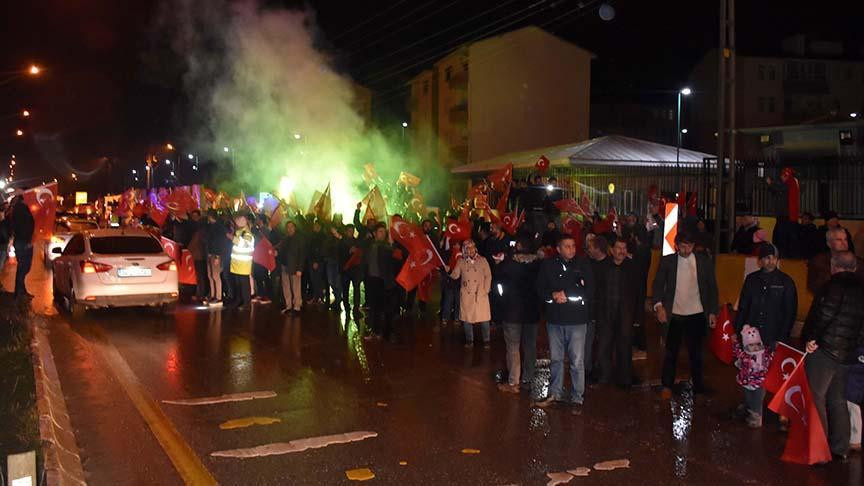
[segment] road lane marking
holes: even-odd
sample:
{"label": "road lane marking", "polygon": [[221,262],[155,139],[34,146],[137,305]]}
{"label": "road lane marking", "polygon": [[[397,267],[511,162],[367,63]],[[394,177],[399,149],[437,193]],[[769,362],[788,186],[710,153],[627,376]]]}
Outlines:
{"label": "road lane marking", "polygon": [[609,471],[620,468],[630,468],[630,463],[629,459],[618,459],[616,460],[611,460],[597,463],[594,465],[594,469],[600,471]]}
{"label": "road lane marking", "polygon": [[464,454],[479,454],[480,452],[480,450],[471,448],[465,448],[460,451]]}
{"label": "road lane marking", "polygon": [[100,348],[103,357],[116,378],[156,438],[186,484],[205,485],[213,485],[217,484],[215,479],[157,404],[144,389],[134,373],[116,348],[108,340],[104,333],[100,332],[103,342],[96,345]]}
{"label": "road lane marking", "polygon": [[162,403],[169,404],[189,406],[195,406],[217,404],[233,402],[246,401],[260,399],[272,398],[277,396],[276,392],[272,391],[257,391],[253,392],[249,392],[230,394],[212,397],[207,397],[188,399],[174,399],[162,400]]}
{"label": "road lane marking", "polygon": [[249,427],[253,425],[269,425],[281,422],[281,419],[269,417],[261,417],[256,416],[252,417],[248,417],[229,420],[220,424],[219,428],[223,430],[230,430]]}
{"label": "road lane marking", "polygon": [[367,468],[357,468],[345,472],[347,479],[354,481],[366,481],[375,478],[375,474],[371,470]]}
{"label": "road lane marking", "polygon": [[239,458],[243,459],[300,452],[310,449],[323,448],[331,445],[348,443],[361,441],[369,438],[373,438],[378,436],[377,432],[369,431],[356,431],[353,432],[308,438],[298,439],[287,442],[269,444],[248,448],[225,450],[212,452],[210,456],[219,457]]}

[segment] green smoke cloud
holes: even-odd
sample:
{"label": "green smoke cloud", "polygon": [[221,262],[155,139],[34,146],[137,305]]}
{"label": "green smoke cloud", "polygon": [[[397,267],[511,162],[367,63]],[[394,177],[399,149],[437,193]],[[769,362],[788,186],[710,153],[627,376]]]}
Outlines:
{"label": "green smoke cloud", "polygon": [[[220,187],[237,190],[277,192],[280,180],[290,180],[301,208],[307,205],[313,193],[330,183],[334,210],[349,218],[356,203],[363,197],[362,166],[371,162],[385,180],[393,181],[400,170],[421,171],[419,164],[376,129],[364,126],[364,121],[355,110],[355,91],[351,81],[337,72],[331,59],[316,46],[316,30],[309,12],[262,8],[256,1],[231,2],[188,0],[172,3],[163,10],[163,31],[168,30],[174,50],[185,60],[184,84],[191,102],[187,137],[200,147],[209,147],[224,164],[217,177]],[[422,168],[423,179],[440,178],[440,174]],[[425,180],[422,188],[428,200],[431,192],[430,183]],[[229,147],[230,152],[222,153],[223,147]]]}

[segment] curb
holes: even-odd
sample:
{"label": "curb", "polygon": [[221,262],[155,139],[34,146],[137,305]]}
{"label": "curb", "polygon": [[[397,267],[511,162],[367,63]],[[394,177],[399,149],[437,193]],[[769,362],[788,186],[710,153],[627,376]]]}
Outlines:
{"label": "curb", "polygon": [[33,336],[31,347],[33,356],[37,407],[39,420],[39,431],[42,444],[46,479],[48,485],[85,485],[86,483],[75,436],[70,421],[47,334],[43,321],[37,317],[31,325]]}

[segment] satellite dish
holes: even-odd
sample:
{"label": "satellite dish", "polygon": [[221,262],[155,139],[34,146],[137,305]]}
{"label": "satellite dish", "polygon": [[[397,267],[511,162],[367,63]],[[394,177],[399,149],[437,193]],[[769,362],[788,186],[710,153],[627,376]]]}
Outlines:
{"label": "satellite dish", "polygon": [[610,21],[614,19],[615,15],[615,10],[609,3],[605,3],[600,6],[599,11],[599,15],[602,20],[606,21]]}

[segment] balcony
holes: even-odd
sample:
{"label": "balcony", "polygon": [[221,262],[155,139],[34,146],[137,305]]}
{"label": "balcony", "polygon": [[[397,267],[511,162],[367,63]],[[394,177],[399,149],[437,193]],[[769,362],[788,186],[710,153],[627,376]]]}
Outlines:
{"label": "balcony", "polygon": [[456,90],[466,90],[468,86],[468,72],[464,70],[460,70],[452,73],[448,82],[447,81],[449,88]]}
{"label": "balcony", "polygon": [[468,105],[467,100],[461,103],[452,107],[451,108],[449,114],[449,121],[453,124],[458,124],[460,125],[467,124],[468,118]]}

